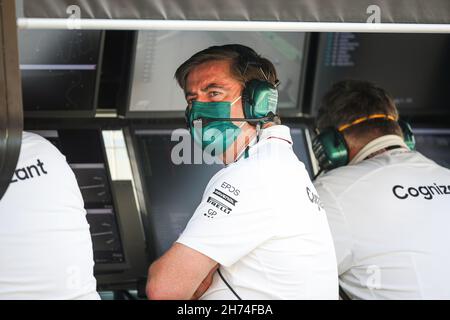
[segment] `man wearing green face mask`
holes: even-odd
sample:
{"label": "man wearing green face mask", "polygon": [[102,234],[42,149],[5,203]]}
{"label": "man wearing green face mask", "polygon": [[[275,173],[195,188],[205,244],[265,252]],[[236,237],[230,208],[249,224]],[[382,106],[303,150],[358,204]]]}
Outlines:
{"label": "man wearing green face mask", "polygon": [[180,237],[166,253],[151,265],[147,285],[147,296],[153,299],[338,299],[337,269],[333,243],[324,211],[316,192],[303,165],[294,154],[289,128],[280,124],[276,111],[278,82],[275,69],[272,63],[249,48],[241,45],[226,45],[208,48],[195,54],[177,69],[176,78],[184,92],[187,99],[186,120],[195,142],[202,146],[203,151],[218,157],[226,166],[213,177],[206,188],[203,199]]}
{"label": "man wearing green face mask", "polygon": [[[193,101],[191,106],[188,106],[186,112],[186,120],[196,143],[202,146],[203,151],[215,155],[222,155],[225,164],[229,161],[225,154],[230,146],[235,142],[241,132],[241,128],[246,124],[242,121],[238,126],[229,120],[232,106],[242,97],[239,97],[230,103],[226,101],[209,102]],[[192,124],[197,120],[199,120],[197,127]],[[232,160],[235,159],[233,155]]]}

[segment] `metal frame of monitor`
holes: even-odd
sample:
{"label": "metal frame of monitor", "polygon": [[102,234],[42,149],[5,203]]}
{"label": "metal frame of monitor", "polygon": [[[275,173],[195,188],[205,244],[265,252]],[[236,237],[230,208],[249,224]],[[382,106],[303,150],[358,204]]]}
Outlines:
{"label": "metal frame of monitor", "polygon": [[21,134],[23,125],[22,102],[21,92],[20,73],[18,69],[18,40],[16,35],[17,29],[15,15],[14,2],[10,1],[5,1],[0,8],[0,27],[2,30],[2,35],[0,39],[2,50],[0,54],[0,66],[1,70],[0,77],[1,81],[0,84],[1,92],[0,96],[2,100],[0,107],[0,146],[0,200],[1,200],[9,185],[19,157],[21,145]]}
{"label": "metal frame of monitor", "polygon": [[117,208],[119,207],[117,199],[114,195],[113,183],[111,177],[109,165],[106,153],[106,149],[101,130],[98,130],[98,134],[100,135],[102,152],[106,173],[108,180],[112,200],[114,208],[113,207],[116,220],[118,235],[121,243],[121,247],[123,252],[124,258],[124,262],[116,263],[96,264],[94,268],[94,272],[98,272],[102,273],[112,271],[120,271],[125,270],[130,268],[128,261],[129,261],[128,253],[126,251],[124,247],[123,240],[123,236],[124,232],[122,227],[122,223],[120,214]]}
{"label": "metal frame of monitor", "polygon": [[121,247],[123,252],[124,257],[124,261],[119,263],[109,263],[95,264],[94,269],[94,273],[98,273],[103,274],[113,272],[119,272],[130,268],[128,254],[124,247],[123,241],[123,237],[124,231],[123,232],[121,217],[119,212],[117,209],[119,206],[117,202],[117,199],[114,195],[113,182],[111,177],[109,164],[108,162],[105,144],[102,133],[102,129],[91,129],[96,131],[100,138],[102,156],[108,182],[112,200],[113,208],[117,226],[118,234],[121,243]]}
{"label": "metal frame of monitor", "polygon": [[423,134],[428,135],[441,134],[450,136],[450,128],[427,127],[419,126],[421,127],[413,128],[412,130],[414,135],[415,134]]}
{"label": "metal frame of monitor", "polygon": [[[148,118],[165,119],[184,118],[185,114],[184,110],[176,111],[130,111],[129,107],[131,99],[134,71],[136,56],[136,52],[138,37],[138,31],[134,32],[132,44],[132,55],[129,74],[126,104],[118,110],[118,114],[123,117],[131,119]],[[297,107],[290,109],[280,109],[280,116],[285,117],[298,117],[303,115],[303,105],[305,93],[305,87],[308,76],[307,78],[306,70],[311,59],[311,50],[310,45],[312,36],[310,32],[305,32],[304,47],[304,54],[301,66],[299,84],[300,82],[300,87],[298,91],[298,98]]]}
{"label": "metal frame of monitor", "polygon": [[100,84],[103,54],[105,36],[105,32],[103,29],[100,33],[98,58],[97,61],[97,65],[95,77],[96,77],[95,81],[93,103],[91,110],[54,110],[32,111],[24,111],[24,117],[31,118],[91,118],[95,117],[97,107],[99,90]]}
{"label": "metal frame of monitor", "polygon": [[319,170],[319,165],[317,160],[314,154],[312,146],[312,138],[310,132],[311,128],[310,125],[306,124],[304,126],[304,131],[306,143],[308,149],[308,153],[311,164],[311,168],[312,172],[311,180],[312,180]]}
{"label": "metal frame of monitor", "polygon": [[[431,125],[427,126],[423,124],[421,125],[412,125],[412,130],[413,134],[417,137],[418,135],[427,137],[431,137],[431,138],[437,135],[443,136],[447,137],[450,142],[450,127],[448,123],[447,122],[446,127],[443,125],[435,126],[437,125]],[[439,164],[440,164],[440,160],[439,159],[435,160],[431,156],[426,155],[427,152],[423,153],[422,152],[422,150],[417,149],[417,143],[416,146],[416,151],[421,152],[423,155]],[[449,154],[450,154],[450,149],[448,150]],[[445,157],[443,159],[447,160]]]}
{"label": "metal frame of monitor", "polygon": [[[146,196],[147,192],[147,188],[145,183],[141,177],[143,173],[142,165],[137,154],[138,147],[137,146],[137,140],[135,131],[142,126],[138,125],[135,127],[127,127],[123,128],[123,132],[129,157],[137,196],[139,204],[141,219],[145,235],[147,256],[150,262],[154,261],[156,258],[156,251],[154,247],[155,240],[154,236],[146,222],[149,221],[149,217],[151,213],[151,205],[148,198]],[[145,126],[146,129],[155,130],[164,130],[164,131],[173,129],[174,125],[172,124],[156,124],[151,127]]]}

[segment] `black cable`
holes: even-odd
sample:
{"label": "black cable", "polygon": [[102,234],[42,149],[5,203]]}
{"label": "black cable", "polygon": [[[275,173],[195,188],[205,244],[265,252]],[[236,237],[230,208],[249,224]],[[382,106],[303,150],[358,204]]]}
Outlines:
{"label": "black cable", "polygon": [[193,122],[197,121],[201,121],[202,125],[203,126],[211,122],[223,121],[238,122],[262,123],[267,122],[275,122],[279,121],[279,117],[278,115],[273,113],[274,112],[270,112],[267,116],[259,118],[217,118],[201,117],[197,119],[193,120]]}
{"label": "black cable", "polygon": [[223,281],[226,285],[237,298],[239,300],[243,300],[240,297],[229,284],[225,279],[222,274],[220,270],[220,268],[217,270],[219,275]]}
{"label": "black cable", "polygon": [[339,294],[343,301],[344,300],[352,300],[345,292],[339,284]]}
{"label": "black cable", "polygon": [[117,291],[113,291],[114,300],[139,300],[131,294],[128,290],[119,290]]}
{"label": "black cable", "polygon": [[323,172],[323,169],[320,169],[317,174],[313,177],[312,181],[315,181],[318,176]]}

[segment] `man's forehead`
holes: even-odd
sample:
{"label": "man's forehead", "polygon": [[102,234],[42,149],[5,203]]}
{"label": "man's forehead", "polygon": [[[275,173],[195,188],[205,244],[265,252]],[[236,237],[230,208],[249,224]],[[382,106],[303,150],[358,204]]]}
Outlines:
{"label": "man's forehead", "polygon": [[212,84],[224,85],[234,80],[231,75],[230,70],[230,61],[226,60],[219,60],[215,61],[209,61],[201,64],[193,68],[189,73],[186,80],[186,90],[188,91],[194,87],[199,87],[203,88]]}
{"label": "man's forehead", "polygon": [[231,66],[231,60],[225,59],[221,59],[223,60],[214,60],[206,61],[192,68],[190,72],[191,73],[195,71],[205,71],[203,72],[213,71],[219,69],[223,70],[225,72],[229,71],[229,70]]}

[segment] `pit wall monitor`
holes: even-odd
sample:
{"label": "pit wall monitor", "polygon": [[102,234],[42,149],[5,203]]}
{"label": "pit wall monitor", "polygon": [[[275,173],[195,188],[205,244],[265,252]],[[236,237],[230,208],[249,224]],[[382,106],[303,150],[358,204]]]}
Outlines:
{"label": "pit wall monitor", "polygon": [[282,115],[298,115],[303,93],[303,72],[306,62],[309,34],[305,33],[253,32],[175,31],[139,31],[136,35],[134,59],[132,65],[132,74],[130,82],[130,94],[127,108],[121,114],[127,117],[163,117],[167,118],[184,116],[186,105],[184,94],[174,78],[175,71],[183,62],[197,52],[213,45],[236,44],[242,44],[250,47],[274,63],[280,81],[279,92],[279,108]]}
{"label": "pit wall monitor", "polygon": [[322,98],[335,82],[348,79],[365,80],[373,82],[388,91],[393,98],[402,116],[423,116],[450,115],[450,34],[388,34],[366,33],[321,33],[318,40],[317,57],[314,80],[314,87],[311,102],[311,114],[315,116],[320,105]]}
{"label": "pit wall monitor", "polygon": [[33,132],[42,136],[55,145],[64,156],[75,175],[83,198],[92,239],[96,273],[115,272],[128,268],[121,238],[120,222],[116,211],[117,205],[111,191],[111,182],[101,131],[92,129],[86,130],[38,130]]}
{"label": "pit wall monitor", "polygon": [[[223,168],[222,164],[212,163],[211,158],[207,157],[204,161],[196,162],[195,157],[196,152],[202,152],[195,143],[190,143],[190,154],[183,163],[173,163],[173,149],[181,141],[190,141],[189,132],[185,129],[165,128],[159,129],[135,128],[131,130],[131,140],[133,145],[134,157],[131,162],[137,166],[133,168],[133,174],[138,176],[133,180],[138,181],[140,193],[138,196],[143,214],[143,223],[149,248],[152,252],[148,255],[154,258],[158,257],[168,250],[184,229],[201,200],[204,191],[209,181],[213,175]],[[293,140],[293,149],[298,158],[303,162],[310,176],[313,176],[309,140],[306,126],[298,124],[287,124],[291,129],[291,133]]]}
{"label": "pit wall monitor", "polygon": [[423,154],[425,156],[433,160],[438,164],[442,166],[450,169],[450,128],[414,128],[413,131],[416,141],[416,150]]}
{"label": "pit wall monitor", "polygon": [[20,67],[22,82],[23,105],[25,117],[94,117],[97,101],[97,91],[99,79],[104,35],[104,31],[92,30],[20,30],[18,35],[19,43]]}

